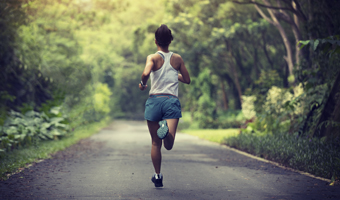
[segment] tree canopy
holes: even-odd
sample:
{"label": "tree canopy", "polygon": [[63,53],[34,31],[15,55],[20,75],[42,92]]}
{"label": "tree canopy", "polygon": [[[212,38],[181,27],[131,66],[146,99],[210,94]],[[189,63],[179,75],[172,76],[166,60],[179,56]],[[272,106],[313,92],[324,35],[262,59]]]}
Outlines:
{"label": "tree canopy", "polygon": [[[160,0],[156,1],[146,0],[137,1],[127,0],[5,0],[0,4],[1,14],[0,26],[3,30],[0,35],[1,45],[1,75],[0,82],[1,120],[5,120],[8,112],[12,110],[19,111],[32,109],[37,111],[48,110],[55,106],[61,106],[73,122],[83,123],[101,119],[106,116],[133,118],[143,118],[144,103],[149,93],[139,91],[137,86],[145,63],[146,56],[155,52],[154,33],[160,24],[167,24],[172,30],[175,37],[169,49],[182,55],[192,77],[192,85],[188,86],[180,85],[180,96],[184,111],[190,112],[193,119],[200,122],[201,127],[220,127],[226,122],[220,119],[226,113],[233,110],[241,110],[247,101],[247,96],[255,96],[254,107],[257,117],[263,116],[268,95],[274,86],[283,89],[282,94],[290,93],[293,97],[300,86],[304,88],[305,98],[298,99],[300,106],[304,106],[302,114],[285,116],[283,120],[291,119],[291,126],[298,117],[298,124],[313,130],[312,125],[306,125],[312,120],[314,124],[325,106],[329,95],[337,92],[332,90],[339,72],[338,62],[339,56],[338,40],[340,19],[336,12],[340,5],[338,1],[266,0]],[[281,103],[286,108],[298,105],[291,100]],[[314,114],[313,105],[317,105],[318,114]],[[332,114],[328,114],[326,119],[333,119]],[[291,130],[297,131],[298,125]],[[331,108],[339,104],[333,103]],[[315,117],[302,117],[311,115]]]}

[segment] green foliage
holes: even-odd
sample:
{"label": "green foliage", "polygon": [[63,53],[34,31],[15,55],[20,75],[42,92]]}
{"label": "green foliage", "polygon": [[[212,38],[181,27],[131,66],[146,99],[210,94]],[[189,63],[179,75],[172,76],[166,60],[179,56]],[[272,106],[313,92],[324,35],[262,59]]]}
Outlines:
{"label": "green foliage", "polygon": [[[0,125],[5,121],[7,111],[12,110],[25,112],[32,109],[45,112],[49,116],[49,108],[63,105],[62,113],[70,117],[72,127],[100,120],[109,114],[116,116],[126,115],[133,117],[135,112],[142,112],[143,106],[139,98],[138,87],[135,87],[139,80],[142,69],[130,71],[129,66],[135,69],[141,67],[132,62],[137,55],[140,59],[136,61],[144,64],[147,55],[155,51],[152,34],[146,37],[147,41],[139,43],[138,49],[131,49],[133,42],[132,38],[133,32],[142,22],[159,23],[161,19],[160,14],[161,9],[155,10],[150,8],[163,2],[156,2],[147,4],[130,0],[126,1],[116,0],[118,1],[94,0],[90,2],[69,0],[61,1],[47,0],[43,2],[39,1],[21,2],[12,1],[9,5],[7,18],[3,21],[8,28],[1,41],[10,41],[7,46],[9,50],[3,52],[11,55],[17,63],[12,62],[7,65],[17,64],[16,68],[7,67],[8,71],[16,70],[12,73],[4,74],[0,79],[1,86],[0,109]],[[13,80],[19,82],[9,81],[13,74]],[[132,94],[136,94],[134,98],[130,98]],[[17,84],[22,87],[14,88]],[[142,96],[147,97],[146,91]],[[16,77],[16,73],[23,76]],[[26,96],[22,99],[23,92]],[[11,40],[5,39],[11,36]],[[15,48],[16,54],[12,53]],[[134,88],[132,93],[130,88]]]}
{"label": "green foliage", "polygon": [[190,97],[188,105],[190,106],[190,111],[193,117],[193,120],[197,122],[200,128],[212,128],[216,125],[213,124],[216,118],[216,114],[217,112],[216,108],[216,104],[213,99],[214,93],[214,86],[211,82],[210,77],[211,73],[210,70],[206,69],[196,78],[192,78],[191,81],[192,81],[190,89],[189,88]]}
{"label": "green foliage", "polygon": [[24,114],[18,113],[20,112],[10,111],[9,115],[5,121],[3,126],[0,127],[1,132],[0,144],[0,148],[2,152],[7,152],[13,149],[24,146],[35,144],[42,140],[51,140],[60,138],[68,135],[68,120],[64,117],[60,117],[60,107],[54,107],[50,110],[50,114],[55,117],[49,117],[44,113],[39,113],[32,110],[28,111]]}
{"label": "green foliage", "polygon": [[313,51],[320,51],[324,54],[329,55],[330,59],[334,54],[334,53],[339,55],[340,53],[340,35],[336,35],[321,39],[316,39],[301,41],[299,41],[300,47],[300,49],[304,48],[306,46],[310,46]]}
{"label": "green foliage", "polygon": [[[332,126],[338,123],[331,121],[327,121],[319,123],[323,110],[328,109],[332,110],[335,108],[325,108],[327,101],[330,95],[336,96],[336,94],[331,94],[331,88],[335,86],[335,80],[340,71],[339,72],[340,53],[339,46],[340,48],[339,35],[331,36],[321,39],[305,40],[307,41],[300,41],[301,49],[306,50],[308,46],[313,57],[312,61],[313,65],[312,67],[306,63],[302,64],[300,69],[296,71],[298,79],[304,86],[306,98],[305,99],[306,110],[308,110],[307,117],[303,126],[303,134],[312,137],[316,136],[321,137],[326,133],[316,133],[316,130],[319,130],[322,124],[328,124]],[[335,135],[339,136],[338,134],[334,133]]]}
{"label": "green foliage", "polygon": [[261,113],[262,111],[262,105],[265,103],[266,99],[267,91],[274,86],[278,86],[278,87],[282,86],[282,80],[276,70],[269,70],[267,71],[262,71],[259,78],[254,84],[253,89],[248,89],[246,93],[247,94],[255,95],[256,99],[255,101],[254,108],[256,113]]}
{"label": "green foliage", "polygon": [[[155,53],[154,32],[161,23],[169,25],[175,37],[169,49],[182,55],[192,78],[192,84],[188,86],[180,85],[180,98],[184,110],[189,112],[190,122],[183,122],[185,127],[196,128],[218,128],[237,127],[246,119],[256,118],[243,132],[260,135],[279,135],[283,132],[293,134],[299,132],[301,136],[312,136],[316,125],[339,68],[339,22],[338,11],[331,5],[340,5],[336,0],[329,2],[312,0],[308,3],[302,4],[301,10],[305,15],[314,17],[300,23],[300,32],[303,40],[298,44],[301,48],[300,62],[295,68],[295,76],[288,77],[287,67],[283,56],[286,52],[278,31],[269,23],[262,19],[252,4],[246,5],[235,4],[228,0],[195,1],[191,0],[162,1],[106,0],[76,1],[72,0],[54,1],[56,0],[30,1],[5,0],[0,6],[0,26],[3,30],[0,34],[0,125],[7,131],[20,131],[39,130],[34,128],[24,129],[29,120],[25,115],[33,110],[37,111],[34,116],[39,115],[37,121],[58,118],[68,116],[70,129],[104,119],[107,115],[139,119],[143,118],[143,108],[149,92],[139,92],[138,85],[147,54]],[[10,127],[5,123],[14,116],[6,119],[9,110],[25,113],[15,118],[18,124]],[[291,44],[294,37],[290,27],[281,20]],[[250,98],[243,98],[243,114],[236,110],[241,108],[241,98],[244,94]],[[51,109],[62,106],[60,110]],[[225,106],[230,109],[223,112]]]}
{"label": "green foliage", "polygon": [[[23,41],[20,34],[20,28],[26,25],[28,21],[23,6],[23,1],[9,1],[5,0],[0,5],[1,14],[0,19],[0,26],[2,30],[0,34],[0,42],[1,46],[0,51],[0,110],[1,125],[6,117],[6,113],[10,110],[15,110],[26,109],[30,107],[35,109],[48,99],[50,99],[50,90],[51,85],[39,71],[37,66],[33,66],[25,61],[29,57],[21,52],[25,45],[21,45]],[[35,64],[40,60],[36,53],[31,60],[36,60]]]}
{"label": "green foliage", "polygon": [[102,127],[107,126],[111,122],[111,118],[106,118],[98,122],[89,124],[77,127],[72,134],[72,137],[63,137],[57,140],[49,140],[39,143],[39,145],[29,146],[25,146],[25,148],[13,149],[14,150],[1,155],[0,170],[0,180],[7,179],[10,174],[17,172],[18,169],[27,167],[27,165],[35,162],[41,159],[51,158],[51,154],[64,149],[76,143],[81,139],[86,138],[98,132]]}
{"label": "green foliage", "polygon": [[259,134],[275,134],[285,132],[291,132],[291,126],[296,123],[301,123],[302,119],[297,117],[297,115],[302,114],[303,108],[299,100],[298,100],[303,93],[301,85],[291,89],[280,88],[281,84],[281,79],[275,70],[265,72],[263,70],[259,79],[255,82],[255,86],[253,90],[248,89],[247,93],[252,95],[246,96],[248,95],[243,96],[242,112],[243,112],[247,119],[255,119],[254,123],[248,124],[247,128],[242,131],[248,132],[255,132]]}
{"label": "green foliage", "polygon": [[[48,100],[44,103],[42,103],[41,107],[39,107],[38,111],[41,112],[45,113],[48,117],[53,117],[55,116],[55,112],[49,112],[54,109],[51,108],[61,108],[59,107],[63,104],[65,97],[65,93],[59,90],[55,90],[52,96],[53,96],[51,100]],[[60,117],[64,114],[65,116],[65,112],[59,112],[58,117]]]}
{"label": "green foliage", "polygon": [[205,129],[195,130],[189,129],[185,129],[180,132],[182,132],[191,135],[199,137],[199,138],[214,142],[221,143],[227,138],[234,137],[239,134],[239,130],[237,129]]}
{"label": "green foliage", "polygon": [[[319,105],[323,102],[323,98],[325,94],[326,88],[323,86],[318,86],[309,91],[305,91],[301,84],[291,89],[279,88],[275,86],[268,90],[262,106],[256,114],[256,117],[253,123],[249,124],[247,128],[241,131],[250,133],[265,134],[297,133],[306,135],[310,135],[307,129],[303,127],[306,122],[308,113],[310,112],[312,106],[315,104]],[[245,96],[243,112],[247,113],[254,112],[254,100],[255,96]],[[321,112],[318,111],[314,113],[313,118],[317,118]],[[313,126],[312,124],[308,126]]]}
{"label": "green foliage", "polygon": [[110,90],[106,84],[98,83],[98,84],[96,87],[96,91],[94,95],[94,108],[97,113],[105,116],[106,114],[110,113],[110,109],[109,105],[110,97],[112,94]]}
{"label": "green foliage", "polygon": [[[268,91],[265,103],[263,106],[263,112],[259,120],[264,120],[265,122],[266,131],[273,133],[282,132],[289,132],[289,124],[288,127],[283,122],[286,120],[294,119],[294,115],[301,115],[303,110],[297,104],[296,107],[293,103],[289,103],[291,109],[287,109],[287,102],[293,99],[295,94],[297,98],[303,92],[291,94],[289,90],[283,89],[274,86]],[[295,90],[299,90],[298,86]]]}
{"label": "green foliage", "polygon": [[[76,8],[73,6],[67,7],[67,2],[57,2],[48,0],[44,3],[35,1],[28,5],[26,8],[30,22],[29,24],[20,27],[19,32],[21,41],[20,46],[21,47],[20,52],[23,58],[22,61],[30,68],[38,69],[39,73],[38,76],[43,76],[45,80],[53,84],[53,90],[60,90],[65,93],[66,96],[80,96],[80,92],[84,89],[89,82],[91,76],[89,71],[81,57],[82,50],[76,35],[75,29],[77,25],[74,20],[71,20],[71,14]],[[72,109],[72,103],[70,106]]]}
{"label": "green foliage", "polygon": [[240,110],[232,110],[230,109],[226,111],[221,110],[217,110],[216,117],[216,119],[212,122],[209,123],[210,128],[217,129],[233,129],[240,128],[245,118],[243,114]]}
{"label": "green foliage", "polygon": [[[319,119],[326,100],[328,100],[324,97],[328,96],[329,90],[327,84],[320,85],[316,85],[316,86],[312,88],[308,88],[308,83],[305,87],[305,91],[300,97],[293,100],[289,102],[286,103],[288,103],[291,110],[294,110],[297,104],[296,104],[292,106],[291,104],[298,103],[302,103],[302,107],[304,111],[299,117],[303,119],[302,123],[300,119],[300,126],[299,128],[301,129],[301,127],[305,126],[304,130],[301,130],[300,129],[300,134],[305,136],[312,137],[314,136],[313,130],[317,127],[316,121]],[[310,116],[309,118],[307,117]],[[299,123],[294,123],[297,124]]]}
{"label": "green foliage", "polygon": [[311,173],[315,175],[327,178],[335,177],[339,177],[340,167],[339,153],[340,149],[339,145],[339,137],[336,141],[328,142],[315,138],[299,137],[298,134],[289,134],[283,133],[272,135],[260,135],[256,133],[245,133],[244,132],[234,137],[228,138],[225,140],[225,144],[248,152],[257,156],[277,162],[278,162],[286,166]]}
{"label": "green foliage", "polygon": [[250,119],[255,118],[256,114],[254,104],[256,100],[256,97],[254,96],[244,96],[246,95],[242,96],[242,101],[243,99],[242,106],[242,112],[246,119]]}
{"label": "green foliage", "polygon": [[116,70],[114,77],[116,81],[115,87],[112,89],[113,93],[112,104],[112,111],[111,115],[117,117],[123,117],[135,119],[144,119],[144,106],[149,94],[150,83],[151,82],[147,83],[148,87],[146,91],[139,91],[138,84],[140,81],[141,74],[144,68],[141,66],[130,63]]}
{"label": "green foliage", "polygon": [[[314,67],[309,69],[307,65],[302,65],[301,69],[297,71],[299,80],[302,84],[292,89],[281,89],[273,87],[268,91],[265,99],[262,99],[263,105],[263,109],[258,109],[256,113],[258,117],[254,123],[249,123],[247,128],[243,129],[241,134],[233,138],[226,139],[226,144],[247,151],[251,153],[283,164],[293,168],[309,172],[318,176],[335,179],[335,177],[339,177],[340,166],[339,153],[340,152],[339,143],[340,137],[334,136],[331,141],[325,137],[320,139],[313,137],[313,131],[317,128],[316,123],[320,117],[322,111],[326,100],[329,94],[329,88],[339,70],[337,66],[338,58],[337,47],[334,45],[332,51],[329,51],[329,44],[338,45],[335,40],[331,42],[327,40],[312,40],[300,43],[305,45],[310,44],[314,52],[315,58],[313,59]],[[331,55],[331,59],[324,59],[327,54]]]}
{"label": "green foliage", "polygon": [[332,36],[326,38],[309,40],[304,41],[300,41],[301,46],[299,47],[302,49],[307,49],[307,47],[310,47],[313,58],[313,63],[314,67],[309,67],[306,63],[302,64],[300,69],[296,71],[297,75],[298,75],[299,81],[303,83],[307,91],[313,88],[318,85],[327,84],[331,85],[334,80],[337,73],[339,73],[339,69],[338,65],[340,58],[340,35],[336,35]]}
{"label": "green foliage", "polygon": [[182,112],[182,117],[179,122],[178,129],[183,130],[183,129],[192,130],[197,130],[201,128],[203,126],[209,126],[209,129],[236,129],[240,127],[245,119],[243,113],[239,110],[234,111],[232,110],[222,111],[224,110],[218,110],[216,114],[216,120],[212,121],[208,123],[210,124],[202,125],[203,121],[198,120],[194,120],[192,117],[192,113],[191,113],[187,111]]}

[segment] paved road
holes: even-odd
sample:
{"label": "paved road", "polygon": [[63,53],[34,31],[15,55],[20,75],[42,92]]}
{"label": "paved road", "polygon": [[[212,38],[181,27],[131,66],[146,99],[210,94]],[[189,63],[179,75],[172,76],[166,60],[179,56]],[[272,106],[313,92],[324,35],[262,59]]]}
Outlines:
{"label": "paved road", "polygon": [[340,199],[340,188],[328,186],[325,182],[283,169],[271,164],[262,162],[237,153],[217,144],[201,140],[195,137],[179,133],[176,137],[174,149],[170,151],[163,150],[163,163],[162,172],[164,176],[164,188],[155,188],[150,179],[153,173],[153,169],[150,157],[150,139],[145,122],[135,122],[117,121],[97,134],[53,156],[53,159],[49,159],[34,165],[20,173],[12,176],[9,180],[0,182],[0,199],[101,199],[174,199],[178,200],[207,199],[239,200],[246,199],[263,200],[267,199],[290,200],[309,200]]}

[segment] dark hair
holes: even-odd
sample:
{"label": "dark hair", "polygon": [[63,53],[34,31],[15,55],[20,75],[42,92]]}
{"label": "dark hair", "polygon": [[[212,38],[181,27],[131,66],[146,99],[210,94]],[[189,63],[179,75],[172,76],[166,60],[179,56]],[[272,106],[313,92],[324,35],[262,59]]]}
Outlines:
{"label": "dark hair", "polygon": [[159,46],[164,47],[168,46],[173,39],[173,37],[171,33],[171,31],[166,25],[162,24],[156,31],[155,33],[155,37]]}

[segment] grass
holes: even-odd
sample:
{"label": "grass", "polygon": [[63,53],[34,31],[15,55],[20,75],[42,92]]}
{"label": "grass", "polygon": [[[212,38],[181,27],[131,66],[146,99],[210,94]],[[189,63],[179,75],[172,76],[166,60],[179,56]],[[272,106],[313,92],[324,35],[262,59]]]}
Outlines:
{"label": "grass", "polygon": [[200,129],[199,127],[199,123],[197,122],[192,122],[190,112],[182,112],[182,117],[179,122],[178,126],[179,132],[185,133],[191,135],[199,137],[199,138],[214,142],[220,143],[224,142],[226,138],[234,137],[235,136],[239,133],[239,129]]}
{"label": "grass", "polygon": [[109,118],[95,123],[85,125],[78,128],[73,132],[72,136],[68,137],[58,140],[46,141],[39,143],[39,146],[32,146],[11,151],[5,155],[0,158],[0,179],[4,180],[7,179],[10,174],[15,172],[25,167],[29,164],[33,163],[39,160],[48,158],[55,152],[63,150],[68,147],[76,143],[80,140],[88,137],[96,133],[110,122]]}
{"label": "grass", "polygon": [[184,129],[180,131],[182,132],[191,135],[199,137],[199,138],[214,142],[221,143],[227,138],[234,137],[239,134],[239,129],[195,129],[197,130],[189,129]]}
{"label": "grass", "polygon": [[189,112],[184,112],[178,127],[180,132],[199,137],[199,138],[227,145],[265,159],[274,161],[286,166],[332,180],[331,184],[339,183],[340,175],[340,139],[329,141],[324,141],[318,138],[313,138],[297,137],[296,135],[284,133],[272,135],[273,134],[255,133],[250,133],[244,132],[240,135],[240,129],[200,129],[198,123],[193,123]]}
{"label": "grass", "polygon": [[247,152],[260,157],[280,163],[285,166],[310,173],[321,177],[336,180],[338,180],[340,176],[340,158],[339,153],[340,151],[339,140],[329,141],[325,141],[315,138],[298,137],[292,134],[282,133],[273,135],[269,134],[259,135],[251,133],[243,133],[233,137],[228,138],[223,142],[227,145]]}

